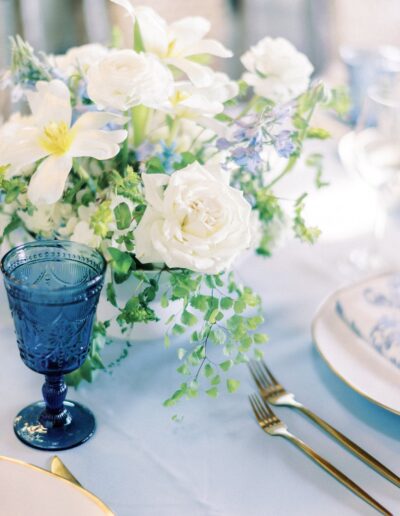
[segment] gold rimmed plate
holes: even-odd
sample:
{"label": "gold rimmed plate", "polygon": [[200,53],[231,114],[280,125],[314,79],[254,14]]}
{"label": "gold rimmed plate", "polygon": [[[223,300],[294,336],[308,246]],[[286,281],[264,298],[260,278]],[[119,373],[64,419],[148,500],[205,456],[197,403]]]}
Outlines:
{"label": "gold rimmed plate", "polygon": [[400,366],[398,353],[400,344],[400,274],[396,272],[373,277],[336,291],[324,301],[316,313],[312,325],[312,335],[314,343],[325,361],[333,372],[352,389],[372,402],[400,416]]}
{"label": "gold rimmed plate", "polygon": [[114,513],[103,502],[90,492],[48,471],[16,459],[0,456],[0,516],[54,516],[114,516]]}

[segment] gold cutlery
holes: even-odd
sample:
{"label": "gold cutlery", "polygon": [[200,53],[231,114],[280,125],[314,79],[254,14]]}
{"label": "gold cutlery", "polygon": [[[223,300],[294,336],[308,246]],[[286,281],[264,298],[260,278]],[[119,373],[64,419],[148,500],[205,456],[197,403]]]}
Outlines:
{"label": "gold cutlery", "polygon": [[293,393],[287,391],[276,379],[263,361],[250,361],[249,366],[251,374],[256,383],[260,393],[263,399],[272,405],[281,406],[297,409],[318,425],[359,458],[384,477],[389,480],[398,487],[400,487],[400,478],[394,473],[363,449],[310,410],[296,400]]}
{"label": "gold cutlery", "polygon": [[304,442],[289,432],[286,425],[275,415],[266,401],[258,396],[254,394],[249,397],[251,405],[257,420],[261,428],[267,433],[272,436],[277,436],[282,437],[288,440],[296,446],[313,460],[321,467],[355,494],[373,507],[379,512],[387,516],[393,516],[393,514],[386,509],[349,478],[317,453]]}
{"label": "gold cutlery", "polygon": [[52,473],[62,477],[67,480],[79,486],[79,487],[83,487],[80,483],[76,478],[65,465],[58,456],[54,456],[51,461],[51,463],[50,468]]}

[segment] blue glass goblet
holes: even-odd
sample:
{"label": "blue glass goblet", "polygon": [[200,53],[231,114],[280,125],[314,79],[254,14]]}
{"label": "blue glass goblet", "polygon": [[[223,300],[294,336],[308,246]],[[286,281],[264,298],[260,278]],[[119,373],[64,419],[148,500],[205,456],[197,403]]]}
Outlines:
{"label": "blue glass goblet", "polygon": [[42,390],[44,401],[40,401],[26,407],[15,417],[14,430],[19,439],[29,446],[45,450],[61,450],[76,446],[91,438],[95,429],[95,419],[90,410],[78,403],[65,400],[67,389],[63,376],[79,368],[87,357],[96,309],[103,284],[106,265],[104,258],[96,251],[86,246],[68,241],[43,240],[28,243],[14,248],[4,256],[1,265],[21,358],[29,368],[46,376]]}

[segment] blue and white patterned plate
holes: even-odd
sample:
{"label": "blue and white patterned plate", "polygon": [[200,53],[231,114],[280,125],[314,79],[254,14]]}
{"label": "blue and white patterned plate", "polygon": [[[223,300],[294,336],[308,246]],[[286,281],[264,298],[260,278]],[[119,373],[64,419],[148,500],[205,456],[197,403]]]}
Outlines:
{"label": "blue and white patterned plate", "polygon": [[400,273],[392,273],[371,278],[337,291],[324,302],[314,318],[312,327],[313,339],[321,354],[333,371],[352,388],[365,397],[383,407],[400,415]]}

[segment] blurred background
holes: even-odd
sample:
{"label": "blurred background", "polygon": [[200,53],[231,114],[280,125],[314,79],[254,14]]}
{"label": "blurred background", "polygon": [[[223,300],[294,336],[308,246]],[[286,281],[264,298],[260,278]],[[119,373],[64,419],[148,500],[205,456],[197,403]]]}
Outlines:
{"label": "blurred background", "polygon": [[[286,37],[313,62],[317,74],[333,78],[336,83],[344,80],[347,66],[351,76],[356,66],[356,77],[349,77],[354,82],[368,82],[376,64],[371,53],[390,55],[390,60],[400,60],[396,53],[400,42],[400,10],[398,0],[189,0],[132,0],[133,4],[151,6],[170,22],[184,16],[203,15],[212,21],[212,36],[222,41],[239,56],[250,46],[266,35]],[[122,9],[106,0],[0,0],[0,69],[8,65],[10,58],[10,37],[19,34],[36,49],[56,54],[65,52],[70,47],[95,41],[107,44],[111,39],[112,26],[117,25],[123,28],[124,39],[128,45],[131,40],[130,24]],[[243,68],[237,58],[220,63],[231,76],[239,78]]]}
{"label": "blurred background", "polygon": [[[398,0],[164,0],[141,0],[133,3],[154,7],[167,21],[194,14],[205,16],[211,20],[213,35],[240,54],[249,46],[266,35],[287,37],[301,50],[307,54],[320,72],[338,58],[340,46],[345,45],[373,49],[380,45],[400,45],[400,12]],[[48,52],[61,53],[72,46],[94,41],[105,43],[110,40],[112,24],[124,20],[123,10],[106,0],[0,0],[0,66],[5,65],[9,58],[9,35],[22,34],[34,47]]]}

